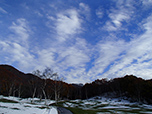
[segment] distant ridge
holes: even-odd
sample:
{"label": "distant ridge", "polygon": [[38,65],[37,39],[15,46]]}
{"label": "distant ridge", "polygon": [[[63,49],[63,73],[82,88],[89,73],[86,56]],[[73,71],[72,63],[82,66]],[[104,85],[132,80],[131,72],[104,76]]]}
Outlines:
{"label": "distant ridge", "polygon": [[[44,98],[44,96],[48,96],[48,98],[55,98],[55,88],[60,97],[59,99],[87,99],[92,97],[99,96],[116,97],[131,99],[134,102],[143,102],[152,104],[152,79],[148,80],[143,79],[137,77],[133,75],[127,75],[123,77],[111,79],[112,80],[102,79],[100,80],[98,79],[90,83],[82,84],[69,84],[62,81],[57,81],[49,79],[43,79],[34,75],[29,73],[27,74],[24,73],[9,65],[0,65],[0,95],[12,96],[17,96],[29,98],[27,97],[33,97]],[[57,90],[58,86],[59,90]],[[45,95],[44,93],[45,90]]]}
{"label": "distant ridge", "polygon": [[0,69],[5,69],[5,72],[13,74],[14,76],[18,76],[17,77],[22,79],[22,81],[23,79],[25,83],[25,80],[29,80],[35,78],[40,78],[34,75],[29,73],[27,74],[26,74],[22,72],[10,65],[0,65]]}
{"label": "distant ridge", "polygon": [[[47,79],[45,80],[33,74],[29,73],[26,74],[22,72],[10,65],[6,65],[2,64],[4,65],[0,65],[0,95],[10,96],[14,96],[27,97],[25,98],[36,96],[34,97],[44,98],[44,92],[43,94],[44,89],[49,98],[49,93],[54,99],[54,88],[55,83],[57,83],[56,87],[57,86],[60,85],[60,88],[63,88],[59,90],[62,91],[59,93],[63,96],[60,96],[66,98],[67,96],[71,99],[74,98],[75,92],[77,89],[77,88],[70,84],[68,84],[62,81],[58,81],[56,82],[54,81],[50,79]],[[69,92],[70,89],[70,94]],[[43,92],[42,90],[43,89]]]}

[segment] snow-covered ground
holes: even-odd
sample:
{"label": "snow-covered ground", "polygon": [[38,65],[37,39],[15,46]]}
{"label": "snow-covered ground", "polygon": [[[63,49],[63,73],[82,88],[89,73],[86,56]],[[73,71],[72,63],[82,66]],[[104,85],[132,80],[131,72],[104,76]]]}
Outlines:
{"label": "snow-covered ground", "polygon": [[131,114],[152,114],[152,105],[142,104],[136,103],[138,102],[132,103],[127,100],[122,99],[118,98],[114,99],[102,97],[95,97],[87,100],[73,100],[65,102],[63,104],[64,107],[70,107],[74,108],[76,107],[80,108],[84,110],[96,110],[97,114],[106,114],[104,113],[112,114],[114,113],[119,114],[117,113],[124,114],[124,113]]}
{"label": "snow-covered ground", "polygon": [[[112,113],[121,114],[152,114],[152,105],[143,104],[135,103],[131,103],[127,100],[119,99],[114,99],[102,97],[96,97],[86,100],[76,100],[62,101],[61,103],[66,109],[66,107],[79,108],[85,111],[86,110],[93,110],[97,113],[95,114],[114,114]],[[44,100],[40,101],[39,99],[35,98],[34,97],[33,103],[31,102],[32,100],[31,98],[25,99],[23,99],[15,97],[8,97],[0,96],[0,114],[58,114],[56,107],[45,105],[45,101]],[[47,100],[47,104],[50,104],[56,102],[52,100]]]}
{"label": "snow-covered ground", "polygon": [[[8,97],[0,96],[0,114],[58,114],[56,108],[57,107],[53,107],[45,105],[45,104],[44,100],[40,102],[39,99],[37,99],[35,98],[33,103],[31,103],[32,99],[28,98],[29,99],[24,99],[13,97]],[[48,100],[47,101],[48,104],[54,103],[54,101]]]}

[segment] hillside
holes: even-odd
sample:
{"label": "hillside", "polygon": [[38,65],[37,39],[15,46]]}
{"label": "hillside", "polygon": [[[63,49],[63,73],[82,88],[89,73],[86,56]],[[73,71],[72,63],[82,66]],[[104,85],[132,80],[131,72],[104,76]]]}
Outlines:
{"label": "hillside", "polygon": [[96,80],[91,83],[86,83],[85,85],[79,84],[69,84],[62,81],[57,81],[49,79],[42,79],[32,74],[26,74],[9,65],[0,65],[0,93],[1,95],[10,96],[14,96],[26,98],[29,97],[35,98],[34,97],[40,98],[55,99],[57,100],[62,99],[86,99],[97,96],[101,96],[117,98],[126,98],[133,102],[148,103],[152,104],[152,80],[145,80],[141,78],[137,78],[136,76],[131,75],[127,75],[123,77],[119,78],[111,79],[112,80],[103,79],[99,80],[99,79]]}
{"label": "hillside", "polygon": [[[24,73],[9,65],[0,65],[0,94],[2,95],[9,96],[26,97],[34,97],[43,98],[45,97],[53,99],[55,98],[55,91],[57,91],[61,98],[66,98],[73,99],[75,94],[76,88],[70,84],[68,84],[64,82],[60,81],[56,81],[56,82],[50,79],[41,79],[41,78],[29,73],[27,74]],[[53,88],[56,87],[56,90]]]}
{"label": "hillside", "polygon": [[137,78],[136,76],[131,75],[127,75],[125,76],[120,78],[116,78],[108,81],[109,80],[104,79],[100,80],[95,80],[94,82],[87,84],[84,85],[82,89],[82,94],[84,99],[89,98],[100,95],[108,97],[125,97],[133,102],[139,102],[152,103],[152,81],[150,80],[145,80],[141,78]]}

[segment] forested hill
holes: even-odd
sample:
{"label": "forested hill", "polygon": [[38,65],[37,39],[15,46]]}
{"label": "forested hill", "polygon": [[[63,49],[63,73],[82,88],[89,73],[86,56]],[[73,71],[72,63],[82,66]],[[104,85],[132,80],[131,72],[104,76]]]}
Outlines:
{"label": "forested hill", "polygon": [[152,80],[145,80],[141,78],[137,78],[136,76],[131,75],[127,75],[125,76],[120,78],[116,78],[111,80],[101,79],[103,80],[95,80],[94,82],[87,84],[84,85],[82,89],[83,95],[83,99],[88,98],[100,95],[105,95],[111,97],[125,97],[133,101],[134,102],[139,102],[152,103]]}
{"label": "forested hill", "polygon": [[143,102],[152,104],[152,80],[145,80],[141,78],[137,78],[136,76],[131,75],[127,75],[123,77],[109,80],[106,79],[96,80],[91,83],[86,83],[85,85],[75,84],[68,84],[62,81],[58,81],[49,79],[43,79],[32,74],[26,74],[20,71],[9,65],[0,65],[0,94],[3,95],[7,96],[28,97],[34,97],[52,99],[58,100],[61,99],[85,99],[97,96],[116,97],[120,97],[129,99],[133,101]]}
{"label": "forested hill", "polygon": [[[49,79],[43,79],[35,75],[29,73],[27,74],[24,73],[9,65],[0,65],[0,94],[2,95],[9,96],[26,97],[35,97],[42,98],[47,97],[45,98],[55,99],[55,92],[57,92],[57,95],[61,95],[59,96],[61,99],[65,98],[72,99],[77,98],[74,96],[78,94],[76,92],[78,91],[76,87],[72,86],[72,84],[68,84],[64,82],[60,81],[56,81]],[[54,89],[55,87],[56,89],[56,90]]]}

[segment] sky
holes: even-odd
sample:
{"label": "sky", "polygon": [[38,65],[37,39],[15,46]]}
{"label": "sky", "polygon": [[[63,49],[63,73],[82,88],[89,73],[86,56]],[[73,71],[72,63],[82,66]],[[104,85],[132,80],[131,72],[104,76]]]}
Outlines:
{"label": "sky", "polygon": [[28,73],[38,70],[43,71],[46,67],[50,67],[54,72],[58,72],[59,76],[64,77],[64,81],[68,83],[85,83],[104,78],[111,79],[118,77],[121,77],[132,74],[143,79],[152,79],[152,4],[152,0],[44,0],[0,0],[0,64],[8,64],[13,66],[23,72]]}

